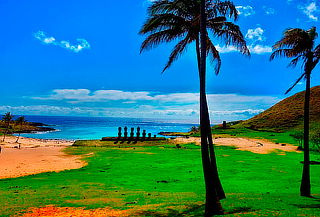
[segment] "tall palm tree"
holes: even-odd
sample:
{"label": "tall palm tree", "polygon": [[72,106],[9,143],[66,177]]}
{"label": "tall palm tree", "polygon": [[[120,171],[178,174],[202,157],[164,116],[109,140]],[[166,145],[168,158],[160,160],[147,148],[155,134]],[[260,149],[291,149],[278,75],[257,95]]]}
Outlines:
{"label": "tall palm tree", "polygon": [[304,108],[304,161],[302,179],[300,188],[300,192],[301,196],[311,196],[310,173],[310,167],[309,144],[309,125],[310,95],[310,77],[313,70],[318,63],[320,59],[320,45],[315,46],[315,41],[318,35],[315,27],[310,28],[312,29],[306,30],[296,28],[292,28],[285,31],[282,39],[273,46],[274,50],[270,58],[270,61],[277,57],[283,57],[292,58],[292,59],[289,65],[295,67],[301,60],[304,71],[294,84],[287,90],[286,94],[292,90],[304,77],[306,81],[305,99]]}
{"label": "tall palm tree", "polygon": [[17,144],[20,138],[22,127],[24,123],[25,125],[26,120],[24,116],[20,116],[20,117],[15,120],[17,121],[15,121],[17,125],[20,125],[19,134],[17,138],[16,142]]}
{"label": "tall palm tree", "polygon": [[188,45],[195,43],[199,73],[200,87],[200,117],[201,139],[201,149],[206,191],[206,207],[205,216],[211,216],[214,214],[222,214],[223,212],[219,199],[226,198],[219,178],[214,151],[211,130],[209,114],[206,96],[206,63],[207,55],[211,56],[211,62],[215,63],[214,72],[218,75],[221,65],[221,59],[218,51],[213,43],[212,36],[216,39],[223,41],[227,46],[231,45],[237,48],[243,54],[248,55],[250,54],[243,36],[239,27],[233,23],[238,17],[238,13],[233,3],[229,1],[195,0],[155,0],[148,9],[148,17],[139,34],[148,35],[142,44],[141,48],[141,52],[152,48],[164,42],[168,43],[178,41],[170,55],[169,59],[162,72],[166,70],[185,52]]}
{"label": "tall palm tree", "polygon": [[6,135],[8,132],[10,124],[13,118],[13,115],[9,112],[8,112],[3,116],[2,120],[5,124],[5,128],[4,135],[2,142],[6,141],[5,140]]}

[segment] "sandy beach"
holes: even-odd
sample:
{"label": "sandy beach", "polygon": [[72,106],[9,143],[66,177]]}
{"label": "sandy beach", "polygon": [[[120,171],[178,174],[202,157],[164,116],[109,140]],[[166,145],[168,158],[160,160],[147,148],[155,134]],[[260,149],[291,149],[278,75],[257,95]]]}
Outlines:
{"label": "sandy beach", "polygon": [[[289,144],[278,144],[267,140],[261,139],[239,138],[238,136],[237,138],[233,137],[218,137],[220,138],[215,138],[213,142],[217,145],[220,146],[233,146],[240,150],[244,151],[248,151],[259,154],[267,154],[277,150],[281,152],[299,152],[296,146]],[[173,140],[175,144],[197,143],[195,144],[200,145],[200,138],[194,137],[185,138],[183,137],[178,137]]]}
{"label": "sandy beach", "polygon": [[11,178],[46,172],[57,172],[65,170],[81,168],[87,164],[81,160],[81,156],[76,156],[68,155],[63,152],[63,149],[73,144],[73,141],[59,140],[48,140],[27,138],[21,137],[19,143],[15,143],[17,137],[13,136],[8,136],[5,141],[0,143],[2,147],[0,157],[0,178]]}

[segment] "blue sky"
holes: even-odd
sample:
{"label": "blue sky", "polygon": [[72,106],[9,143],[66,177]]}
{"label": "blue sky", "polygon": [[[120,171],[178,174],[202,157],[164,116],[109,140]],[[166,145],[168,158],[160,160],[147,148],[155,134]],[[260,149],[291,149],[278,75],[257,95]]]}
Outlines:
{"label": "blue sky", "polygon": [[[140,45],[144,38],[138,32],[146,17],[147,0],[133,0],[109,1],[102,0],[86,1],[82,0],[52,1],[28,0],[30,1],[0,0],[0,6],[2,34],[0,34],[0,69],[2,80],[0,87],[0,113],[10,111],[16,114],[134,117],[145,117],[198,120],[198,81],[194,45],[190,46],[187,53],[166,72],[161,74],[162,69],[174,44],[162,45],[151,51],[139,54]],[[312,0],[251,0],[234,0],[240,13],[240,18],[238,22],[252,52],[251,58],[244,57],[234,51],[232,47],[224,47],[220,41],[214,41],[221,53],[223,63],[220,75],[216,77],[208,67],[208,91],[209,105],[213,121],[245,119],[262,111],[285,97],[283,93],[301,73],[301,68],[287,68],[288,59],[281,59],[269,62],[271,47],[281,36],[285,29],[291,27],[308,29],[319,24],[320,18],[320,2]],[[320,84],[318,69],[316,67],[312,79],[312,86]],[[291,94],[303,90],[303,83],[300,83]]]}

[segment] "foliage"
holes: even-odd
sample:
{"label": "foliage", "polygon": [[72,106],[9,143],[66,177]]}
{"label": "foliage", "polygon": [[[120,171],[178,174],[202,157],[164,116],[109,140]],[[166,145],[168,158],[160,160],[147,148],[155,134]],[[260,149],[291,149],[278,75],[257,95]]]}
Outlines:
{"label": "foliage", "polygon": [[303,145],[304,134],[302,130],[298,131],[292,131],[290,135],[291,136],[292,136],[299,145],[300,149],[302,149]]}
{"label": "foliage", "polygon": [[[164,66],[163,72],[169,68],[186,50],[187,46],[195,42],[199,43],[200,27],[200,0],[155,0],[148,9],[148,17],[141,30],[140,29],[140,34],[148,36],[141,45],[141,52],[155,47],[162,43],[168,43],[178,40],[178,42],[174,48],[165,67]],[[250,55],[243,36],[240,30],[239,26],[228,20],[228,18],[234,21],[238,19],[238,13],[236,8],[231,1],[218,1],[214,3],[208,3],[206,11],[207,15],[207,26],[208,30],[207,41],[207,51],[211,58],[211,63],[216,63],[215,68],[215,73],[218,74],[221,66],[221,59],[218,51],[215,46],[211,37],[212,36],[222,41],[227,45],[232,45],[243,54]]]}
{"label": "foliage", "polygon": [[312,149],[317,151],[320,152],[320,128],[318,127],[314,129],[313,129],[310,135],[310,141],[313,146]]}

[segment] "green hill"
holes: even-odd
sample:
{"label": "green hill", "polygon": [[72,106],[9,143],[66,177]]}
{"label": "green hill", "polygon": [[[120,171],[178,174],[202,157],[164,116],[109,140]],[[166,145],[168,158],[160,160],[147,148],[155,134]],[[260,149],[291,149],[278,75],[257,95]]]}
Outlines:
{"label": "green hill", "polygon": [[[303,126],[304,108],[304,97],[305,91],[296,94],[283,100],[265,111],[252,118],[241,123],[240,125],[251,129],[260,130],[283,131],[299,128]],[[320,86],[316,86],[311,89],[310,113],[311,127],[320,126]]]}

